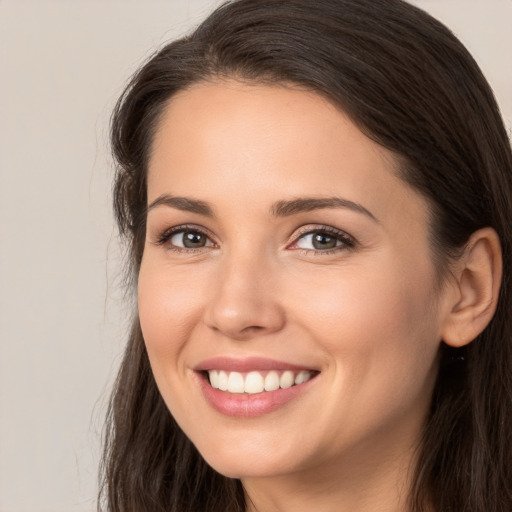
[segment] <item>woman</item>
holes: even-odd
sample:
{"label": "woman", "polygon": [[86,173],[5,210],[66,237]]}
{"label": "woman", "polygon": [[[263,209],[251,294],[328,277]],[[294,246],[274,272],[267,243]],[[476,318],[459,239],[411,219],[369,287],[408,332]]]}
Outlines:
{"label": "woman", "polygon": [[221,6],[194,33],[163,48],[137,72],[115,109],[112,127],[113,151],[119,165],[113,198],[119,226],[130,247],[130,274],[138,294],[138,308],[111,403],[104,461],[103,497],[108,511],[361,511],[506,512],[512,506],[511,434],[512,377],[510,303],[512,160],[509,141],[489,86],[463,45],[440,23],[402,0],[238,0]]}

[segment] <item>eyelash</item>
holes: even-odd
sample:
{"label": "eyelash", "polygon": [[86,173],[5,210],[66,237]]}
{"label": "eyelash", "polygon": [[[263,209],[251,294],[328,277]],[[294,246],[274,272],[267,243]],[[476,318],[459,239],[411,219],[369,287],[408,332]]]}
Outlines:
{"label": "eyelash", "polygon": [[302,238],[306,235],[325,234],[336,239],[338,241],[342,244],[330,249],[309,249],[301,248],[293,249],[301,252],[303,254],[319,256],[328,255],[344,251],[353,249],[356,247],[356,243],[355,239],[343,231],[337,229],[330,226],[319,226],[312,229],[312,228],[306,226],[301,228],[295,237],[291,245],[297,244],[301,238]]}
{"label": "eyelash", "polygon": [[[320,226],[313,228],[309,228],[306,226],[299,230],[292,243],[287,246],[288,247],[298,243],[305,235],[326,234],[341,242],[341,245],[335,247],[330,249],[311,249],[299,248],[293,249],[301,253],[310,255],[312,253],[319,256],[333,254],[341,251],[354,249],[356,245],[355,239],[346,233],[330,226]],[[174,235],[187,232],[200,234],[206,237],[216,245],[208,231],[193,225],[179,225],[163,231],[158,237],[154,244],[160,246],[166,245],[169,250],[181,253],[196,253],[201,251],[206,247],[192,248],[179,247],[172,244],[168,243]]]}
{"label": "eyelash", "polygon": [[205,230],[193,225],[180,225],[168,229],[164,231],[160,234],[154,244],[160,246],[166,245],[169,250],[181,253],[186,252],[187,254],[200,252],[205,247],[195,248],[191,248],[179,247],[172,244],[168,243],[173,236],[180,233],[196,233],[204,236],[211,240],[212,238],[210,234]]}

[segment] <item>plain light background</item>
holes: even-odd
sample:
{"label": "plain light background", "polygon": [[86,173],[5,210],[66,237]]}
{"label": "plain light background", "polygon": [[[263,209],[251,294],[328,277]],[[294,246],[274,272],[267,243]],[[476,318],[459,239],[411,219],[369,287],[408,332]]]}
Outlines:
{"label": "plain light background", "polygon": [[[110,211],[111,163],[108,154],[107,137],[109,113],[127,78],[145,58],[165,42],[187,32],[221,1],[205,0],[0,0],[0,512],[92,512],[95,508],[101,429],[109,390],[121,355],[130,308],[122,293],[120,274],[122,260]],[[414,2],[445,22],[459,36],[476,58],[494,89],[508,127],[512,128],[512,0],[418,0]]]}

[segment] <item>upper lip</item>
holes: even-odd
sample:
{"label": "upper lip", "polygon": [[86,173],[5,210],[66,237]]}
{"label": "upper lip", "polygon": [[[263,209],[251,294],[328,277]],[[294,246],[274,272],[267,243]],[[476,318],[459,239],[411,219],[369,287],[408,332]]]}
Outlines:
{"label": "upper lip", "polygon": [[197,371],[204,371],[216,369],[221,370],[241,372],[274,370],[292,370],[296,371],[307,370],[313,370],[310,366],[299,365],[273,359],[256,357],[244,358],[222,357],[214,357],[201,361],[194,369]]}

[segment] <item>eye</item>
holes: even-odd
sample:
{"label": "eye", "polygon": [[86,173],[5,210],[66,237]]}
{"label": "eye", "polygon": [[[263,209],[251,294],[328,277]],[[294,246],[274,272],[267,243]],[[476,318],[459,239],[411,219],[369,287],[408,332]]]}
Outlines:
{"label": "eye", "polygon": [[202,248],[202,247],[213,246],[212,242],[205,234],[198,231],[187,230],[181,230],[183,231],[175,232],[169,239],[170,243],[176,247],[191,249]]}
{"label": "eye", "polygon": [[298,236],[290,248],[295,249],[300,249],[308,251],[323,252],[329,253],[335,251],[354,247],[355,243],[354,239],[345,233],[341,231],[325,227],[326,228],[309,229]]}
{"label": "eye", "polygon": [[214,243],[208,235],[199,229],[185,226],[177,226],[163,232],[158,238],[155,243],[158,245],[164,245],[173,250],[180,251],[185,251],[205,248],[208,247],[215,247]]}

